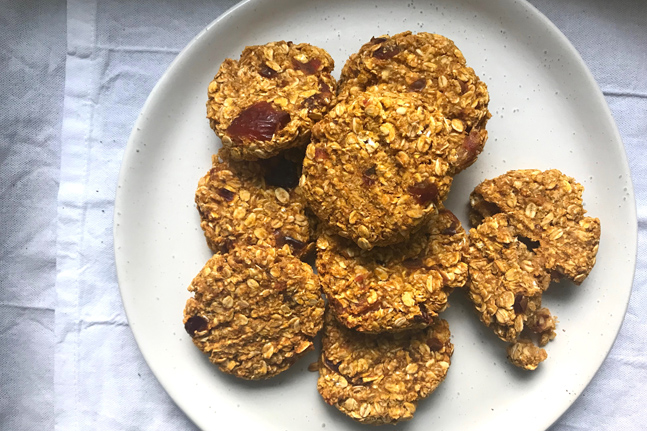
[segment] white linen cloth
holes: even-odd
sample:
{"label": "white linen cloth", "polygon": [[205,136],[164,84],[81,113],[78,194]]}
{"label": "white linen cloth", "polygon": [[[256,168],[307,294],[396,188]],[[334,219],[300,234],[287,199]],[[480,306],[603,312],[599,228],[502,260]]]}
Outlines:
{"label": "white linen cloth", "polygon": [[[180,430],[196,428],[162,389],[143,360],[126,321],[117,286],[112,241],[113,206],[121,158],[133,124],[149,92],[177,54],[202,28],[233,4],[233,0],[138,1],[116,0],[72,0],[44,1],[4,2],[0,14],[0,93],[0,322],[0,430],[44,430],[55,426],[57,430]],[[647,153],[647,80],[647,1],[532,0],[566,35],[578,49],[600,85],[617,122],[628,154],[638,203],[639,249],[634,289],[625,322],[613,350],[585,392],[551,429],[556,430],[642,430],[647,422],[647,389],[643,386],[647,379],[647,257],[640,252],[647,238]]]}

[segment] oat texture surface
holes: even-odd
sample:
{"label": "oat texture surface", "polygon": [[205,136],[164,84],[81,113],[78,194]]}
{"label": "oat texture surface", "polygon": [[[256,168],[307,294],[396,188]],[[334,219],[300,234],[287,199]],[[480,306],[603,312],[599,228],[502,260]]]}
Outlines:
{"label": "oat texture surface", "polygon": [[213,255],[187,289],[194,295],[186,303],[184,314],[185,329],[192,337],[194,344],[201,350],[224,372],[246,379],[262,379],[271,377],[285,370],[307,351],[313,348],[313,339],[323,325],[324,305],[318,278],[309,265],[292,256],[287,247],[279,249],[264,245],[235,247],[227,253]]}

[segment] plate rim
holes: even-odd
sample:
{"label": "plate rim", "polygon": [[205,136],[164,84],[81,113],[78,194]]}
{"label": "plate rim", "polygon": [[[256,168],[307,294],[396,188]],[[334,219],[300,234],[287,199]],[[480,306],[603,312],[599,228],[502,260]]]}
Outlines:
{"label": "plate rim", "polygon": [[[147,365],[169,397],[196,426],[203,428],[205,424],[197,415],[182,402],[170,388],[160,369],[154,365],[148,353],[141,348],[140,337],[145,336],[133,329],[133,306],[128,299],[124,270],[119,263],[118,238],[120,209],[126,193],[123,186],[128,175],[128,167],[134,164],[136,140],[139,136],[139,130],[144,128],[145,114],[154,105],[167,81],[172,79],[172,72],[184,59],[193,48],[195,44],[215,27],[249,5],[271,2],[273,0],[242,0],[232,6],[212,21],[187,43],[167,67],[153,87],[135,120],[124,151],[118,176],[113,215],[113,247],[118,286],[127,321],[139,350]],[[637,260],[638,229],[637,212],[633,181],[625,147],[616,122],[602,91],[589,68],[579,52],[562,31],[536,7],[527,0],[503,0],[507,3],[522,5],[554,35],[558,38],[560,43],[577,62],[573,65],[580,68],[589,86],[595,89],[591,94],[598,102],[610,124],[614,142],[609,142],[619,149],[622,164],[629,177],[627,188],[630,222],[634,232],[627,245],[631,259],[631,285],[627,292],[622,316],[613,327],[614,336],[596,370],[581,381],[577,388],[571,391],[576,393],[576,397],[562,407],[554,409],[552,414],[547,415],[546,428],[558,421],[575,403],[593,380],[608,357],[616,342],[625,319],[634,285]]]}

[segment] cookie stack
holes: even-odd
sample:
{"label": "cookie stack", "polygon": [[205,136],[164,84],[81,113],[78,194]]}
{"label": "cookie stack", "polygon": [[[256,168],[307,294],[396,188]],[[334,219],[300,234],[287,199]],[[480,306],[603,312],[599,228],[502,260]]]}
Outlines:
{"label": "cookie stack", "polygon": [[375,424],[392,423],[412,418],[418,401],[432,392],[445,378],[453,351],[447,322],[439,317],[453,289],[467,283],[468,269],[465,257],[468,249],[467,236],[458,219],[442,206],[455,176],[475,161],[487,138],[488,92],[451,40],[439,35],[405,33],[372,39],[348,59],[340,77],[337,105],[314,126],[312,140],[306,151],[300,185],[313,212],[320,219],[316,266],[329,305],[324,328],[318,388],[325,401],[358,421]]}
{"label": "cookie stack", "polygon": [[245,379],[259,379],[271,377],[285,370],[313,346],[313,339],[322,327],[325,307],[318,278],[311,266],[299,260],[314,247],[314,227],[306,212],[306,203],[298,188],[305,143],[309,142],[312,126],[334,105],[336,82],[330,73],[335,65],[327,52],[311,45],[274,42],[266,45],[246,47],[239,60],[226,59],[208,89],[207,115],[213,129],[221,139],[224,147],[213,157],[211,169],[199,182],[195,197],[207,243],[214,254],[188,288],[194,295],[187,301],[184,313],[184,324],[194,343],[223,371]]}
{"label": "cookie stack", "polygon": [[[269,378],[286,369],[313,346],[313,338],[323,326],[322,352],[317,367],[320,374],[318,388],[325,401],[361,423],[392,423],[412,418],[418,401],[431,393],[445,379],[453,351],[448,324],[440,316],[453,289],[467,283],[467,234],[456,217],[442,206],[455,176],[474,162],[487,140],[488,92],[451,40],[439,35],[405,33],[372,39],[347,60],[338,86],[330,74],[334,63],[326,52],[310,45],[279,42],[245,48],[239,60],[226,59],[208,89],[207,117],[223,145],[208,173],[200,181],[195,199],[207,241],[214,254],[188,288],[193,293],[184,310],[184,325],[194,342],[222,371],[247,379]],[[302,261],[316,247],[316,274]],[[322,290],[329,304],[325,317]]]}

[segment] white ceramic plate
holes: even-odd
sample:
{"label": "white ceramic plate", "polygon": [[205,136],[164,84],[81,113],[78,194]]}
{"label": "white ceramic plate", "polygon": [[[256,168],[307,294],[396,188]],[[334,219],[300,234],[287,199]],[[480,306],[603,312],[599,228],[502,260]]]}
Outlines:
{"label": "white ceramic plate", "polygon": [[611,348],[625,312],[634,274],[636,243],[635,205],[625,153],[609,110],[593,78],[568,40],[540,13],[523,1],[435,0],[431,3],[366,0],[253,0],[240,3],[207,27],[183,50],[153,90],[133,130],[124,156],[115,208],[115,245],[119,283],[130,325],[145,359],[166,390],[191,419],[202,428],[255,430],[364,429],[323,402],[316,389],[317,375],[305,369],[317,357],[312,353],[279,377],[263,382],[243,382],[220,373],[192,343],[182,326],[182,311],[189,294],[185,289],[209,256],[193,201],[198,179],[210,168],[210,156],[220,146],[205,117],[206,88],[224,58],[237,58],[244,46],[282,39],[310,43],[327,49],[337,62],[337,74],[348,56],[372,36],[409,30],[442,33],[455,41],[471,65],[490,88],[492,118],[488,125],[490,139],[476,164],[455,179],[447,206],[466,222],[468,194],[478,182],[516,168],[557,168],[579,180],[586,188],[584,199],[590,215],[601,218],[602,235],[596,268],[579,288],[566,282],[552,287],[545,296],[545,304],[559,317],[558,336],[547,348],[549,357],[535,373],[524,372],[506,363],[505,345],[479,323],[459,290],[452,295],[450,309],[443,315],[450,323],[456,350],[446,382],[430,397],[420,403],[415,418],[400,427],[407,430],[518,429],[545,429],[570,406],[594,375]]}

